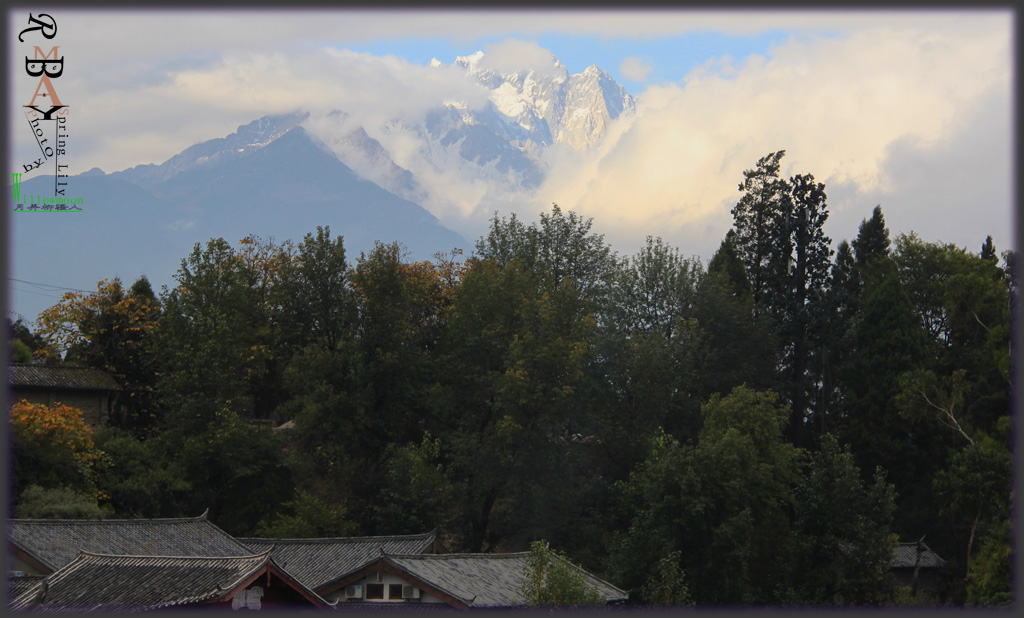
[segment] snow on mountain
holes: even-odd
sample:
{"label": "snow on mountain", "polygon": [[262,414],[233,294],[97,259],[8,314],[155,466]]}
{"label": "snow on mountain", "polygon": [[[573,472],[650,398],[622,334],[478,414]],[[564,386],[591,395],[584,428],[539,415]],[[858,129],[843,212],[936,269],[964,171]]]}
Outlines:
{"label": "snow on mountain", "polygon": [[634,107],[633,98],[604,71],[592,64],[583,73],[571,76],[564,104],[565,111],[556,136],[556,141],[567,143],[576,151],[596,146],[607,133],[609,122],[627,111],[632,114]]}
{"label": "snow on mountain", "polygon": [[469,104],[455,92],[426,111],[388,120],[359,110],[311,110],[264,117],[239,127],[235,133],[190,147],[160,165],[140,165],[112,175],[147,190],[192,170],[250,156],[298,126],[303,128],[359,176],[400,197],[424,206],[436,213],[468,212],[481,206],[482,200],[528,193],[542,185],[547,173],[546,149],[560,143],[580,153],[600,144],[613,120],[636,109],[632,97],[605,72],[593,65],[580,74],[571,74],[554,55],[531,57],[529,66],[519,67],[506,56],[502,65],[478,51],[446,65],[435,59],[429,63],[433,70],[462,71],[468,87],[482,89],[487,95],[485,104]]}
{"label": "snow on mountain", "polygon": [[314,134],[318,135],[343,163],[364,178],[373,182],[390,192],[411,201],[419,203],[426,197],[424,190],[419,186],[411,172],[397,165],[390,154],[377,139],[372,138],[366,131],[364,127],[352,121],[348,113],[338,110],[334,110],[327,114],[326,118],[311,120],[306,125]]}
{"label": "snow on mountain", "polygon": [[469,56],[458,57],[453,64],[466,70],[467,74],[490,91],[490,100],[505,122],[523,128],[534,143],[544,146],[554,143],[565,143],[577,151],[596,146],[607,132],[609,122],[624,113],[633,113],[635,109],[634,99],[604,71],[593,65],[580,74],[569,75],[568,70],[553,55],[549,66],[499,74],[487,65],[485,53],[479,51]]}
{"label": "snow on mountain", "polygon": [[296,112],[294,113],[262,117],[238,128],[236,132],[224,138],[213,139],[190,147],[160,165],[147,164],[136,166],[111,175],[144,188],[150,188],[179,174],[197,167],[247,155],[274,141],[309,118],[309,112]]}

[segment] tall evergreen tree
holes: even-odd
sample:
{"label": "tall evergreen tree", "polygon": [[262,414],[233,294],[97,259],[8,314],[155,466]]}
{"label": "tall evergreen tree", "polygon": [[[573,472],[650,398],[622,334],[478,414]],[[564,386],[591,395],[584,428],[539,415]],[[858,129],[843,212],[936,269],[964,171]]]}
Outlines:
{"label": "tall evergreen tree", "polygon": [[875,259],[889,255],[890,246],[889,231],[886,227],[880,204],[873,209],[871,218],[862,220],[857,238],[852,243],[856,258],[857,267],[862,271],[868,267]]}
{"label": "tall evergreen tree", "polygon": [[861,472],[867,475],[880,466],[885,470],[899,497],[895,525],[895,530],[907,539],[919,534],[931,524],[924,504],[935,504],[930,479],[943,457],[944,441],[931,425],[914,426],[901,417],[897,398],[901,392],[900,375],[922,366],[926,359],[927,339],[891,259],[881,258],[875,265],[866,283],[864,299],[852,331],[853,351],[843,367],[842,376],[846,388],[841,438],[850,446]]}
{"label": "tall evergreen tree", "polygon": [[816,338],[824,325],[823,298],[831,256],[830,239],[823,234],[823,226],[828,216],[824,184],[816,182],[811,174],[793,176],[788,182],[779,177],[780,160],[786,151],[780,151],[759,159],[757,169],[744,171],[745,180],[739,187],[744,194],[733,210],[736,248],[746,266],[751,282],[755,307],[772,315],[779,325],[783,344],[781,359],[788,376],[787,394],[791,405],[789,436],[797,444],[803,443],[807,416],[808,354],[808,338]]}
{"label": "tall evergreen tree", "polygon": [[778,345],[778,334],[769,316],[754,312],[751,288],[746,275],[746,270],[735,249],[730,231],[708,264],[708,271],[699,283],[693,314],[695,321],[693,339],[689,346],[690,386],[694,398],[702,402],[715,394],[726,396],[733,388],[745,384],[758,390],[777,389],[780,385],[775,352]]}
{"label": "tall evergreen tree", "polygon": [[735,234],[734,241],[736,249],[746,266],[755,305],[758,309],[775,307],[778,299],[786,295],[786,288],[783,282],[789,266],[792,243],[785,225],[792,212],[792,201],[789,182],[780,177],[780,161],[786,152],[782,150],[759,158],[756,169],[744,171],[744,181],[738,186],[743,196],[732,210]]}
{"label": "tall evergreen tree", "polygon": [[821,388],[816,406],[818,414],[815,425],[818,434],[823,435],[831,431],[834,420],[841,416],[842,388],[840,370],[848,353],[847,336],[855,315],[859,292],[857,288],[858,280],[855,270],[855,260],[850,243],[843,239],[838,245],[832,267],[824,303],[825,321],[818,347],[814,356],[821,381]]}
{"label": "tall evergreen tree", "polygon": [[793,176],[791,183],[794,208],[790,233],[794,250],[793,266],[788,273],[792,295],[787,305],[786,324],[790,327],[786,339],[791,342],[792,408],[790,422],[790,434],[798,446],[805,442],[809,380],[808,375],[808,359],[811,347],[823,338],[827,316],[824,300],[832,252],[829,246],[831,241],[823,232],[823,226],[828,216],[824,184],[816,182],[811,174]]}

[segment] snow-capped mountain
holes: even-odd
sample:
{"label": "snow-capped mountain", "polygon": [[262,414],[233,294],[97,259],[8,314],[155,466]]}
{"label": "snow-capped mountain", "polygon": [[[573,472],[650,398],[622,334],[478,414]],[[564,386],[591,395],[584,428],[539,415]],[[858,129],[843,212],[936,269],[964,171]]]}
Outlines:
{"label": "snow-capped mountain", "polygon": [[[624,113],[634,113],[635,103],[632,97],[604,71],[592,64],[583,73],[570,75],[565,67],[553,55],[549,66],[499,74],[487,66],[486,57],[481,51],[470,56],[458,57],[453,65],[460,67],[490,91],[489,99],[503,122],[522,128],[534,143],[544,146],[554,143],[565,143],[578,151],[597,145],[606,134],[609,122]],[[489,124],[487,116],[481,115],[480,122]]]}
{"label": "snow-capped mountain", "polygon": [[[435,101],[412,101],[415,112],[387,118],[354,110],[313,109],[265,116],[238,127],[236,132],[191,146],[158,165],[140,165],[106,175],[97,168],[74,178],[76,195],[104,215],[94,220],[106,222],[113,217],[135,232],[130,238],[118,233],[119,225],[80,226],[93,219],[23,217],[12,247],[16,271],[22,279],[44,281],[51,263],[60,263],[77,282],[118,275],[128,282],[144,271],[157,284],[171,284],[170,277],[194,243],[221,236],[233,242],[249,234],[298,241],[318,225],[330,225],[333,233],[343,235],[352,256],[372,248],[375,240],[402,242],[416,259],[428,259],[436,250],[471,249],[471,242],[442,224],[448,215],[454,223],[469,213],[491,213],[512,203],[532,203],[545,179],[548,149],[582,152],[599,145],[614,121],[635,112],[634,99],[605,72],[593,66],[573,76],[557,59],[518,70],[495,70],[480,51],[445,66],[435,60],[431,68],[464,77],[464,84]],[[69,240],[58,247],[36,245],[28,240],[53,233]],[[41,176],[23,184],[24,194],[43,193]],[[87,263],[74,258],[83,254],[107,256]],[[125,254],[136,256],[130,268],[121,261]],[[25,307],[25,315],[34,315],[44,307]],[[115,245],[121,250],[105,255]]]}
{"label": "snow-capped mountain", "polygon": [[[311,131],[329,145],[346,165],[395,194],[426,205],[439,199],[421,186],[420,179],[425,174],[473,182],[485,182],[502,191],[514,193],[536,189],[546,177],[545,149],[560,143],[578,152],[598,146],[606,135],[612,120],[635,113],[635,100],[604,71],[593,65],[581,73],[571,75],[554,55],[546,65],[500,72],[490,66],[484,52],[462,56],[446,67],[436,58],[429,64],[435,69],[460,70],[470,83],[486,91],[486,103],[471,106],[456,96],[439,103],[424,115],[419,125],[396,119],[379,126],[356,126],[353,119],[343,112],[333,112],[325,119],[317,120]],[[405,155],[397,162],[393,153],[399,148]],[[411,154],[407,146],[410,142],[419,145]]]}
{"label": "snow-capped mountain", "polygon": [[140,165],[110,175],[147,189],[151,188],[181,173],[195,168],[249,155],[274,141],[309,118],[309,112],[297,112],[290,114],[263,117],[248,124],[238,127],[237,131],[223,138],[217,138],[191,146],[160,165],[150,164]]}

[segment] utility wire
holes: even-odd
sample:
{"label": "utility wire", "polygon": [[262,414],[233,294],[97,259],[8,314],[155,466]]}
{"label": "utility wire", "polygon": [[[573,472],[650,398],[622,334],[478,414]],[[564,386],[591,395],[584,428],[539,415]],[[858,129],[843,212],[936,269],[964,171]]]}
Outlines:
{"label": "utility wire", "polygon": [[25,293],[43,296],[48,298],[52,298],[59,299],[63,297],[54,296],[50,294],[45,294],[38,292],[16,288],[11,288],[20,293]]}
{"label": "utility wire", "polygon": [[54,285],[28,281],[14,278],[8,277],[8,281],[15,281],[28,284],[33,285],[40,289],[47,291],[51,291],[64,290],[85,293],[87,294],[92,292],[85,290]]}

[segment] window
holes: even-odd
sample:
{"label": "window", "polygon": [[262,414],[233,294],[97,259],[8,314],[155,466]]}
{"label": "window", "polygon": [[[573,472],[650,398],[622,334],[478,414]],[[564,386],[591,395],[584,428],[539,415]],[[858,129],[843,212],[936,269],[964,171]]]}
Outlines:
{"label": "window", "polygon": [[403,599],[403,584],[389,584],[389,599]]}
{"label": "window", "polygon": [[366,584],[366,599],[384,599],[384,584]]}

